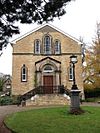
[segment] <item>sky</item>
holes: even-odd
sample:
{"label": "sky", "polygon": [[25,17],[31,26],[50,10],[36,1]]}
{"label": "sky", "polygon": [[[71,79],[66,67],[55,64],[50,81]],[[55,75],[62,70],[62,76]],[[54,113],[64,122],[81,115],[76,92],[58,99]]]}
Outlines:
{"label": "sky", "polygon": [[[100,0],[71,0],[73,1],[68,4],[67,3],[66,10],[66,14],[59,19],[56,18],[53,22],[50,22],[51,24],[72,36],[78,39],[81,37],[86,44],[89,45],[95,37],[96,33],[96,23],[99,22],[100,22]],[[9,44],[6,49],[3,50],[3,53],[1,57],[0,55],[0,73],[8,74],[12,75],[12,48]],[[37,27],[41,25],[33,24],[29,25],[25,25],[19,24],[20,30],[20,35],[14,36],[12,37],[10,41],[13,40]]]}

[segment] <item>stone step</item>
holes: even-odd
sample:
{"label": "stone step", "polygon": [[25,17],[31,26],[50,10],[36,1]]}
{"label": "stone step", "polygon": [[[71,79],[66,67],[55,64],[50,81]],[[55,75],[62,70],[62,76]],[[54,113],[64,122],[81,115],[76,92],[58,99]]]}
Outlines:
{"label": "stone step", "polygon": [[40,105],[69,105],[70,103],[70,99],[66,96],[62,94],[40,94],[42,95],[38,94],[40,95],[36,95],[30,99],[29,98],[26,102],[26,106],[30,106],[35,105],[39,106]]}

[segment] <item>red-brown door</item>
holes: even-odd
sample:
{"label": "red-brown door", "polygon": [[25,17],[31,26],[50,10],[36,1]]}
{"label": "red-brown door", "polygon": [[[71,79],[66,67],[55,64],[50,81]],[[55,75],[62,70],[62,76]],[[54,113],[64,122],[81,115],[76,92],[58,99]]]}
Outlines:
{"label": "red-brown door", "polygon": [[45,94],[49,94],[53,93],[53,76],[51,75],[49,76],[43,76],[43,80],[44,92]]}

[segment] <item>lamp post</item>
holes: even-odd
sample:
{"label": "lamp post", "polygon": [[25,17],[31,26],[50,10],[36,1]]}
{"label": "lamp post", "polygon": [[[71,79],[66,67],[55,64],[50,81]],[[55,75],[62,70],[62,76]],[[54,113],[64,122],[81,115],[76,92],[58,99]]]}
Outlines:
{"label": "lamp post", "polygon": [[78,88],[76,84],[75,71],[75,64],[78,62],[77,57],[78,56],[73,55],[71,56],[70,57],[70,63],[72,63],[73,67],[73,84],[71,90],[71,99],[70,112],[72,114],[76,114],[81,112],[80,106],[80,102],[79,93],[81,92]]}
{"label": "lamp post", "polygon": [[78,62],[77,57],[78,56],[73,55],[71,56],[70,57],[70,63],[72,63],[73,67],[73,84],[71,89],[74,90],[78,89],[76,84],[75,71],[75,64]]}

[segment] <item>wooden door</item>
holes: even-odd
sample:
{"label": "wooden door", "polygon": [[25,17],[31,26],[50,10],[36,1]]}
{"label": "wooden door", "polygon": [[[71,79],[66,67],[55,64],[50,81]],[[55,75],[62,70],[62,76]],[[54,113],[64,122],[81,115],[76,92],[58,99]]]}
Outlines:
{"label": "wooden door", "polygon": [[53,76],[51,75],[49,76],[44,76],[43,79],[44,92],[45,94],[49,94],[53,93]]}

